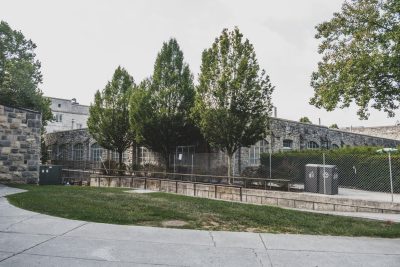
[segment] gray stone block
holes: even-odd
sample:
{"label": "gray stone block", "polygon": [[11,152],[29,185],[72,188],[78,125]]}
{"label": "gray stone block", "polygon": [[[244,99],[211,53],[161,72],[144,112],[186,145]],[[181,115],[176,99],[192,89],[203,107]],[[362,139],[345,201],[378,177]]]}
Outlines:
{"label": "gray stone block", "polygon": [[10,147],[11,145],[11,141],[7,140],[0,140],[0,147]]}

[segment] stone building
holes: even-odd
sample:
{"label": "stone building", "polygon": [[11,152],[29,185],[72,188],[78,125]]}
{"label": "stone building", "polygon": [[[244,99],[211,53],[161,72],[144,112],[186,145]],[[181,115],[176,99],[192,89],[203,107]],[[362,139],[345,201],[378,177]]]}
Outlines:
{"label": "stone building", "polygon": [[48,133],[85,128],[87,127],[87,122],[89,115],[89,106],[78,104],[75,98],[71,99],[72,100],[58,98],[48,97],[51,101],[51,110],[54,116],[53,121],[49,121],[46,127],[46,132]]}
{"label": "stone building", "polygon": [[[331,129],[325,126],[302,123],[278,118],[271,118],[271,125],[269,133],[265,140],[261,140],[254,145],[249,147],[242,147],[235,153],[234,167],[236,171],[240,164],[242,170],[247,167],[252,166],[258,166],[260,163],[260,155],[263,153],[293,150],[318,149],[336,149],[341,147],[366,146],[377,146],[392,147],[400,145],[400,141],[396,140],[348,132],[335,129]],[[96,142],[90,135],[86,129],[78,129],[47,134],[46,141],[50,151],[52,160],[67,161],[89,161],[93,163],[111,159],[117,161],[118,157],[117,153],[103,149]],[[204,168],[217,168],[226,166],[226,158],[223,153],[217,151],[213,151],[203,145],[195,146],[178,146],[171,152],[172,156],[169,160],[171,166],[187,166],[194,165],[199,166],[200,171],[204,171]],[[128,164],[132,163],[140,165],[149,164],[156,164],[160,163],[161,159],[159,155],[144,147],[137,147],[134,152],[131,149],[124,154],[124,162]]]}
{"label": "stone building", "polygon": [[[239,148],[240,157],[240,164],[243,168],[250,166],[258,166],[260,163],[260,154],[271,151],[272,153],[277,152],[296,150],[319,149],[336,149],[344,147],[369,146],[396,147],[400,144],[399,140],[369,135],[329,128],[325,126],[305,123],[277,118],[271,118],[270,134],[263,140],[250,147]],[[239,155],[235,156],[235,166],[239,165],[238,161]]]}
{"label": "stone building", "polygon": [[0,105],[0,181],[3,180],[16,182],[37,183],[39,176],[40,155],[41,133],[41,114],[34,111]]}
{"label": "stone building", "polygon": [[395,124],[397,125],[390,126],[386,126],[366,127],[346,127],[341,129],[341,130],[350,132],[355,133],[380,137],[391,139],[400,140],[400,124]]}

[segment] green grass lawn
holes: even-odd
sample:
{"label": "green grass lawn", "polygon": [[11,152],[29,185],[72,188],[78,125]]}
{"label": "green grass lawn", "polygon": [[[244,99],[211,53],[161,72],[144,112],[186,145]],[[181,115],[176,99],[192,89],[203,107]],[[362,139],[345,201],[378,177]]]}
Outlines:
{"label": "green grass lawn", "polygon": [[263,232],[330,235],[400,237],[400,224],[374,221],[296,211],[275,207],[228,202],[164,193],[139,194],[135,193],[124,193],[128,189],[114,188],[105,188],[60,186],[13,185],[29,191],[13,195],[7,197],[10,203],[21,208],[42,213],[66,218],[105,223],[156,226],[162,226],[164,222],[172,220],[185,221],[186,225],[178,228],[215,230]]}

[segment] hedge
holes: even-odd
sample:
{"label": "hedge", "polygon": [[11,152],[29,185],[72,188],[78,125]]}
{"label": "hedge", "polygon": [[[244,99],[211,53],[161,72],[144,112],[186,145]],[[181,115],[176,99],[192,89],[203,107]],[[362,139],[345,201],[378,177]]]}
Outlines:
{"label": "hedge", "polygon": [[[364,147],[360,148],[348,148],[333,150],[319,150],[295,151],[275,153],[271,155],[272,178],[290,179],[293,183],[304,183],[305,173],[305,164],[323,164],[323,153],[325,153],[325,162],[329,165],[336,165],[338,169],[339,179],[339,186],[344,187],[373,191],[390,192],[390,183],[389,172],[388,155],[375,153],[378,147]],[[400,193],[400,153],[394,153],[392,156],[392,168],[394,192]],[[269,154],[264,152],[261,156],[261,168],[265,174],[269,173]]]}

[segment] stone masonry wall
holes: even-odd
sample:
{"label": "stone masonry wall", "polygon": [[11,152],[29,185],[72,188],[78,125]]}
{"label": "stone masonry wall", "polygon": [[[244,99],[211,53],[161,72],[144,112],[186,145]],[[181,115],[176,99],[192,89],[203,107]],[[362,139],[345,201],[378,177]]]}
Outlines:
{"label": "stone masonry wall", "polygon": [[350,132],[355,133],[368,135],[385,138],[400,140],[400,125],[397,125],[393,126],[388,126],[368,127],[350,127],[342,128],[341,130]]}
{"label": "stone masonry wall", "polygon": [[29,183],[37,183],[39,178],[41,131],[41,114],[37,112],[0,105],[0,180]]}
{"label": "stone masonry wall", "polygon": [[[74,150],[75,146],[79,144],[82,145],[83,152],[82,157],[82,161],[92,161],[91,148],[93,144],[97,143],[95,139],[91,136],[87,128],[82,129],[78,129],[65,131],[54,132],[46,134],[45,141],[47,148],[50,153],[50,159],[54,161],[74,161]],[[132,150],[130,147],[126,152],[124,163],[129,165],[132,161]],[[101,158],[104,160],[111,158],[110,151],[103,149],[102,151]]]}
{"label": "stone masonry wall", "polygon": [[[343,147],[364,146],[372,146],[393,147],[400,145],[400,141],[396,140],[348,132],[329,128],[325,126],[304,123],[276,118],[271,118],[271,131],[265,140],[271,148],[271,152],[278,152],[288,150],[302,150],[310,148],[310,141],[319,148],[332,149]],[[75,145],[82,144],[83,148],[83,154],[82,161],[91,161],[91,147],[96,141],[92,138],[87,129],[80,129],[51,133],[46,135],[46,144],[52,152],[51,159],[69,161],[73,160],[73,149]],[[224,153],[215,151],[217,153],[205,153],[196,147],[194,161],[194,173],[210,173],[223,175],[226,171],[227,167],[227,160]],[[255,167],[259,166],[259,160],[250,162],[250,155],[256,150],[252,147],[242,147],[236,152],[232,167],[235,175],[240,175],[248,167]],[[133,155],[132,150],[128,150],[125,163],[129,164],[132,160]],[[291,143],[291,148],[284,147],[284,141]],[[103,159],[109,158],[105,149],[102,156]],[[178,169],[181,164],[177,161]],[[190,165],[191,159],[186,165]],[[136,158],[132,161],[138,162]],[[135,153],[137,157],[139,153]]]}

